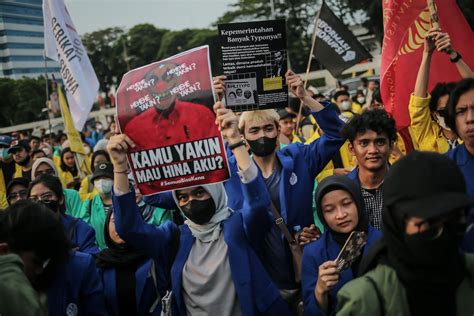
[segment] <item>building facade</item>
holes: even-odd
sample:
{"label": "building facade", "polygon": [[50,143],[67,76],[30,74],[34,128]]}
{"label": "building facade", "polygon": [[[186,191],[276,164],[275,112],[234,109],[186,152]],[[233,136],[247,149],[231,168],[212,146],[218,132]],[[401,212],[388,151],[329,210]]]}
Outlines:
{"label": "building facade", "polygon": [[47,68],[45,67],[44,54],[44,33],[42,5],[42,0],[0,0],[0,77],[5,77],[15,79],[19,79],[23,77],[34,77],[44,76],[46,71],[49,78],[53,73],[56,78],[61,78],[59,72],[60,68],[57,63],[49,59],[47,61]]}

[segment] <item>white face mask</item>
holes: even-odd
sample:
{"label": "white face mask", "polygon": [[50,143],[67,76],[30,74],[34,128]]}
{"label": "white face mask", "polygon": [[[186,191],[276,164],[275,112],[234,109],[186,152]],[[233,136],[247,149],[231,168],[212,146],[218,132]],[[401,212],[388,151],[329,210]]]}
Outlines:
{"label": "white face mask", "polygon": [[343,101],[341,104],[341,110],[346,111],[350,109],[351,105],[352,104],[348,101]]}
{"label": "white face mask", "polygon": [[440,126],[441,127],[449,131],[451,131],[451,130],[446,124],[445,119],[444,117],[439,115],[440,114],[435,114],[437,119],[437,121]]}
{"label": "white face mask", "polygon": [[99,179],[95,181],[94,182],[94,186],[100,193],[104,194],[108,194],[111,192],[113,185],[113,180],[109,179]]}
{"label": "white face mask", "polygon": [[358,103],[363,104],[365,103],[365,98],[363,97],[358,97],[357,99]]}
{"label": "white face mask", "polygon": [[0,159],[2,159],[6,160],[10,158],[11,156],[12,155],[8,153],[8,149],[10,148],[0,148]]}

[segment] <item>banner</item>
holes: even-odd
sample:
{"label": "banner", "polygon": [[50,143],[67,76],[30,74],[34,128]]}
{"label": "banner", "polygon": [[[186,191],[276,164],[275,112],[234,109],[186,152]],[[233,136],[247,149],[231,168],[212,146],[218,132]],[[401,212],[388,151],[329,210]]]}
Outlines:
{"label": "banner", "polygon": [[[408,106],[410,95],[414,90],[416,79],[424,48],[424,39],[431,26],[431,18],[426,0],[391,0],[383,2],[384,18],[384,38],[382,50],[381,72],[381,93],[386,110],[392,114],[396,120],[398,130],[410,125]],[[449,33],[453,47],[462,55],[465,62],[472,67],[474,66],[474,54],[472,54],[472,44],[474,40],[474,35],[464,16],[454,0],[436,0],[440,25],[443,32]],[[461,79],[455,65],[451,63],[447,54],[435,51],[431,61],[429,87],[430,91],[436,83],[456,81]]]}
{"label": "banner", "polygon": [[316,20],[317,25],[316,32],[315,52],[314,55],[317,60],[321,62],[330,73],[335,77],[339,76],[343,71],[360,62],[373,57],[370,54],[347,27],[340,21],[323,1],[320,11]]}
{"label": "banner", "polygon": [[76,30],[63,0],[43,0],[45,50],[46,56],[58,62],[61,68],[60,70],[68,102],[76,130],[82,130],[97,96],[99,86],[99,82],[90,61],[86,51]]}
{"label": "banner", "polygon": [[[78,167],[80,179],[87,175],[92,173],[87,163],[86,156],[86,152],[82,142],[81,136],[75,127],[72,119],[66,99],[62,91],[62,87],[57,87],[57,91],[59,104],[62,115],[64,122],[64,126],[71,150],[74,154],[75,162]],[[53,90],[56,86],[56,84],[53,80]]]}
{"label": "banner", "polygon": [[229,178],[229,171],[225,149],[220,132],[215,124],[215,115],[213,111],[214,97],[211,75],[208,46],[203,46],[131,71],[124,75],[117,92],[117,116],[120,130],[133,140],[137,146],[129,151],[128,161],[137,184],[142,194],[151,195],[160,192],[199,185],[220,182]]}
{"label": "banner", "polygon": [[226,90],[225,92],[226,106],[235,111],[244,111],[275,108],[283,108],[288,106],[288,88],[284,80],[287,67],[286,26],[285,20],[223,24],[217,25],[221,46],[223,73],[228,77],[225,81]]}

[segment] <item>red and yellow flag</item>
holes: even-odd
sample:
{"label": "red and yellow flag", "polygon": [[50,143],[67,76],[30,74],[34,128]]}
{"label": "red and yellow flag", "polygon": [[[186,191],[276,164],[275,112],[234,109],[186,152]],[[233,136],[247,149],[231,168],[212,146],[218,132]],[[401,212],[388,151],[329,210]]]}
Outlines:
{"label": "red and yellow flag", "polygon": [[[399,129],[411,125],[408,110],[409,98],[414,89],[416,78],[424,47],[424,39],[431,26],[431,17],[426,0],[383,0],[384,38],[382,49],[381,74],[381,94],[386,108],[395,118]],[[436,0],[440,26],[443,32],[449,33],[453,48],[461,54],[465,62],[473,68],[474,64],[474,54],[472,54],[472,46],[474,42],[474,34],[458,6],[455,0]],[[456,81],[461,79],[455,65],[451,63],[447,54],[435,52],[432,59],[430,71],[429,91],[433,88],[436,83]]]}

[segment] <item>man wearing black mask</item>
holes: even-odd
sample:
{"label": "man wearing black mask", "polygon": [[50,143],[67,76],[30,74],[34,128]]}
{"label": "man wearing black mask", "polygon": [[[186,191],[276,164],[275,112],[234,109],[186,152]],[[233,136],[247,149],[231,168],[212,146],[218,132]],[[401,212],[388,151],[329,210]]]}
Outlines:
{"label": "man wearing black mask", "polygon": [[[280,118],[276,111],[272,110],[245,112],[241,115],[238,128],[232,133],[224,134],[230,150],[242,145],[242,136],[253,154],[252,158],[258,168],[258,174],[262,176],[267,190],[261,193],[269,196],[275,208],[281,215],[290,233],[298,236],[297,241],[302,245],[318,238],[318,232],[314,224],[312,208],[312,193],[316,176],[325,166],[339,149],[344,141],[339,135],[339,130],[343,122],[339,119],[334,105],[322,104],[315,100],[305,91],[302,80],[290,70],[286,75],[286,81],[293,94],[309,107],[314,117],[325,134],[321,137],[307,146],[300,143],[290,144],[279,151],[280,145],[277,139],[280,133],[279,124]],[[287,242],[277,225],[273,224],[260,246],[259,252],[262,262],[287,302],[293,303],[299,288],[294,273],[291,253]],[[224,184],[229,198],[229,206],[234,209],[241,209],[244,199],[235,158],[229,152],[229,160],[231,172],[231,179]],[[269,217],[273,216],[269,209]]]}
{"label": "man wearing black mask", "polygon": [[455,163],[445,156],[434,153],[414,152],[396,163],[389,171],[384,183],[383,239],[363,261],[359,273],[366,273],[361,277],[345,285],[338,294],[338,315],[471,315],[474,310],[474,256],[460,252],[462,240],[467,230],[466,217],[468,208],[474,204],[474,199],[467,195],[465,182],[461,173]]}

